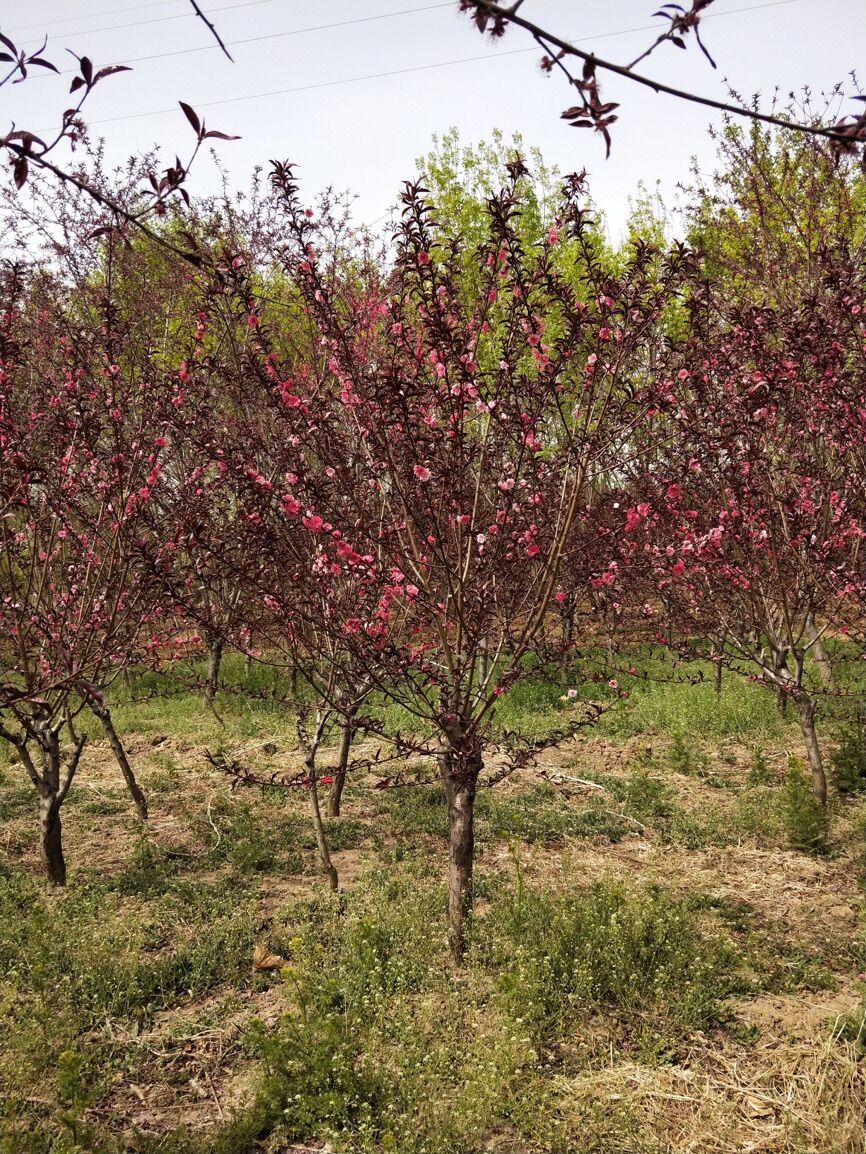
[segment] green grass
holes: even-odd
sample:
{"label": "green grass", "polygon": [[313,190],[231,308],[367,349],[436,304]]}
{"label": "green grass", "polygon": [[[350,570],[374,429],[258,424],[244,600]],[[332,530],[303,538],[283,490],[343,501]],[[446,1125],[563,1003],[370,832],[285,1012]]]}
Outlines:
{"label": "green grass", "polygon": [[[444,914],[447,813],[439,784],[372,791],[366,781],[349,782],[345,817],[325,823],[332,850],[359,850],[367,871],[336,901],[322,889],[305,791],[229,790],[201,759],[201,747],[243,750],[255,769],[258,743],[272,738],[279,747],[276,766],[295,744],[292,719],[278,700],[288,687],[277,671],[253,665],[257,698],[220,692],[215,716],[180,676],[133,678],[134,693],[157,687],[166,695],[124,705],[125,686],[113,686],[117,730],[136,736],[135,763],[151,803],[153,827],[136,833],[121,783],[88,790],[84,773],[70,796],[68,830],[119,834],[127,847],[109,871],[71,854],[67,892],[46,892],[28,856],[35,830],[35,791],[6,753],[0,759],[0,819],[5,827],[0,873],[0,1154],[249,1154],[329,1141],[335,1150],[371,1154],[480,1154],[487,1151],[656,1150],[628,1096],[577,1092],[578,1084],[623,1062],[649,1068],[680,1062],[696,1045],[751,1046],[756,1038],[727,1020],[731,996],[817,994],[866,965],[860,953],[840,957],[837,941],[802,940],[782,916],[706,891],[707,854],[701,856],[701,889],[679,880],[675,892],[639,882],[582,884],[580,861],[597,863],[606,846],[637,834],[660,862],[670,845],[687,875],[690,850],[740,846],[806,854],[826,850],[863,873],[866,823],[862,793],[832,799],[829,827],[815,832],[803,778],[783,774],[789,748],[799,749],[796,726],[781,719],[767,690],[727,675],[720,702],[709,685],[620,679],[632,696],[615,704],[596,729],[609,745],[642,735],[649,755],[631,741],[611,772],[595,773],[575,742],[572,771],[603,786],[604,792],[570,790],[515,777],[500,789],[480,789],[476,805],[476,909],[466,967],[457,972],[448,960]],[[239,1113],[202,1130],[162,1121],[160,1133],[132,1135],[104,1106],[118,1085],[159,1086],[186,1102],[191,1078],[202,1079],[196,1041],[237,1013],[248,1022],[253,998],[262,995],[269,1017],[231,1042],[231,1062],[248,1080]],[[575,713],[562,696],[568,684],[535,675],[502,696],[496,725],[534,736],[562,727]],[[379,699],[369,703],[388,727],[420,732],[406,711]],[[287,961],[281,969],[254,974],[253,949],[262,942]],[[605,679],[579,687],[579,700],[614,700]],[[228,654],[223,672],[230,687],[245,680],[242,658]],[[672,666],[654,656],[640,666],[668,676]],[[862,1039],[862,1013],[854,1013],[846,1037]],[[609,853],[628,863],[633,848],[627,843]]]}
{"label": "green grass", "polygon": [[[126,887],[95,877],[61,894],[45,894],[37,883],[19,875],[8,879],[0,891],[0,1075],[5,1106],[0,1119],[0,1151],[120,1149],[104,1132],[89,1139],[81,1115],[122,1074],[135,1077],[135,1063],[146,1059],[145,1052],[118,1042],[149,1027],[156,1013],[229,985],[240,989],[249,981],[254,929],[250,900],[233,886],[173,883],[158,887],[137,885],[132,892],[148,898],[145,916],[129,919]],[[23,1133],[33,1145],[17,1145]]]}
{"label": "green grass", "polygon": [[380,874],[352,894],[342,917],[321,909],[314,931],[296,935],[283,946],[292,953],[285,977],[294,1007],[274,1032],[260,1030],[255,1040],[267,1071],[258,1113],[271,1119],[275,1138],[286,1143],[313,1134],[354,1150],[457,1154],[482,1150],[490,1134],[509,1134],[514,1148],[577,1148],[581,1137],[556,1118],[556,1080],[567,1072],[558,1053],[600,1012],[609,1028],[598,1055],[611,1043],[647,1062],[666,1061],[693,1029],[704,1029],[723,1018],[725,994],[736,988],[738,965],[733,947],[667,892],[602,882],[552,900],[536,890],[493,891],[490,910],[476,923],[467,969],[457,974],[447,966],[444,935],[430,932],[430,910],[441,906],[445,895],[416,876],[402,884]]}

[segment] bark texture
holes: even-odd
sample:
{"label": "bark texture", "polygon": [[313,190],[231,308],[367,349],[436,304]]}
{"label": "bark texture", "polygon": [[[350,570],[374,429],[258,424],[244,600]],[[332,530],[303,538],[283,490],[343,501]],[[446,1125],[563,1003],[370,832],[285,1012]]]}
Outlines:
{"label": "bark texture", "polygon": [[467,942],[467,934],[473,903],[474,827],[474,808],[478,779],[483,764],[479,750],[458,735],[440,754],[439,761],[440,773],[448,807],[449,868],[448,875],[448,913],[449,941],[452,958],[457,965],[462,964]]}
{"label": "bark texture", "polygon": [[107,707],[93,709],[100,720],[126,784],[128,791],[134,803],[139,819],[145,822],[148,818],[148,806],[146,798],[137,781],[124,749],[123,745],[115,729],[110,711]]}
{"label": "bark texture", "polygon": [[328,799],[328,811],[329,817],[335,818],[340,816],[342,796],[345,787],[348,765],[354,733],[353,719],[355,715],[353,711],[341,720],[338,761]]}
{"label": "bark texture", "polygon": [[827,798],[827,782],[814,722],[815,706],[808,694],[798,692],[796,700],[809,768],[811,773],[813,793],[816,801],[822,806],[826,806]]}

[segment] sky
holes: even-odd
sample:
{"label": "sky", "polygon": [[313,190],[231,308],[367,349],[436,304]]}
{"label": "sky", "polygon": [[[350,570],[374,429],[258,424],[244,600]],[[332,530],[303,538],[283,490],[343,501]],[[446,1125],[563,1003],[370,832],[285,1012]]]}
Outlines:
{"label": "sky", "polygon": [[[327,185],[355,195],[354,218],[375,226],[387,218],[403,182],[415,175],[417,158],[430,151],[433,137],[456,127],[465,146],[487,139],[496,127],[540,149],[547,164],[566,172],[588,169],[592,196],[614,241],[621,235],[640,182],[675,208],[678,182],[687,182],[692,158],[703,172],[712,171],[714,151],[707,127],[721,124],[720,114],[612,78],[603,82],[603,97],[622,102],[609,160],[597,135],[567,126],[559,113],[576,102],[563,77],[543,75],[539,48],[518,28],[495,43],[481,36],[453,0],[199,0],[235,58],[230,64],[185,0],[0,0],[0,30],[22,46],[37,48],[47,34],[46,56],[63,68],[76,66],[64,49],[90,56],[96,64],[129,63],[133,70],[109,78],[95,89],[84,110],[93,135],[105,137],[107,156],[116,162],[160,144],[167,162],[190,151],[192,133],[176,103],[182,99],[195,107],[211,127],[242,137],[217,147],[234,186],[244,187],[254,167],[275,158],[295,161],[308,200]],[[760,92],[762,108],[807,84],[816,95],[841,81],[848,96],[858,92],[850,74],[859,67],[866,84],[866,0],[714,0],[701,32],[719,67],[714,71],[693,43],[686,52],[664,44],[639,70],[681,88],[725,100],[728,85],[748,99]],[[616,63],[627,63],[647,47],[664,23],[653,15],[661,0],[525,0],[520,14]],[[27,128],[50,131],[67,102],[70,77],[41,74],[0,94],[0,132],[13,120]],[[206,155],[198,160],[190,179],[190,191],[208,194],[218,188],[217,168]],[[846,100],[840,115],[863,107]]]}

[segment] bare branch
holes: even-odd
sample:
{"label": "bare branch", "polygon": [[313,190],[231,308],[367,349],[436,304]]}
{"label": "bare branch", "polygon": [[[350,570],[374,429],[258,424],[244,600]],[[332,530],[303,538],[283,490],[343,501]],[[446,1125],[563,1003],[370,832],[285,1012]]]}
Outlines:
{"label": "bare branch", "polygon": [[191,5],[195,13],[206,25],[219,46],[230,62],[235,63],[231,55],[213,23],[208,19],[195,0],[190,0]]}

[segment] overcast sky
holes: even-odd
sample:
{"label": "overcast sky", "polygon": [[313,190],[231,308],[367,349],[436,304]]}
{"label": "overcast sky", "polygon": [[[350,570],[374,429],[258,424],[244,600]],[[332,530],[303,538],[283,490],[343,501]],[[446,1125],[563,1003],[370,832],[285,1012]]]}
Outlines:
{"label": "overcast sky", "polygon": [[[309,199],[327,184],[356,193],[356,218],[371,223],[383,218],[434,135],[456,125],[465,144],[483,140],[497,127],[540,148],[547,163],[567,172],[587,167],[593,199],[604,213],[613,238],[619,236],[638,182],[660,187],[667,203],[674,204],[676,182],[687,178],[692,155],[704,169],[712,168],[713,151],[706,128],[718,115],[615,79],[604,82],[604,97],[623,102],[609,161],[599,138],[561,122],[559,112],[575,102],[562,77],[545,77],[538,66],[540,52],[517,28],[496,44],[482,38],[452,0],[200,0],[236,59],[228,62],[185,0],[0,0],[0,29],[22,45],[36,47],[45,33],[50,38],[46,55],[62,66],[65,48],[90,55],[97,64],[130,63],[134,70],[105,80],[87,103],[86,116],[94,134],[105,135],[108,156],[117,161],[161,142],[169,160],[188,151],[191,133],[176,105],[179,98],[191,103],[214,127],[243,137],[218,148],[235,184],[243,185],[254,165],[276,158],[296,161]],[[783,95],[808,83],[816,94],[840,81],[854,95],[850,72],[859,68],[866,82],[866,0],[716,0],[702,27],[704,39],[719,64],[715,73],[693,43],[687,53],[665,44],[643,67],[649,75],[724,100],[727,81],[745,96],[760,92],[767,108],[777,87]],[[649,44],[661,23],[651,17],[661,0],[526,0],[521,13],[608,58],[625,64]],[[2,92],[0,131],[14,117],[21,125],[49,131],[67,100],[69,79],[46,75]],[[191,189],[209,193],[216,187],[216,172],[206,157],[192,176]],[[848,102],[843,113],[862,107]]]}

